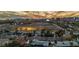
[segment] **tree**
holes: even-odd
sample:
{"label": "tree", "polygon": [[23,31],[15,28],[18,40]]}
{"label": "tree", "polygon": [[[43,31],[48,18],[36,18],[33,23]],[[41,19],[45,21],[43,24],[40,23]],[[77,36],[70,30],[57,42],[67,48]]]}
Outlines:
{"label": "tree", "polygon": [[34,36],[36,32],[36,31],[34,29],[33,34]]}
{"label": "tree", "polygon": [[42,29],[41,32],[41,36],[45,36],[45,29]]}
{"label": "tree", "polygon": [[70,46],[72,47],[73,46],[73,42],[70,42]]}
{"label": "tree", "polygon": [[53,35],[50,30],[46,30],[44,29],[42,30],[41,31],[41,36],[44,36],[49,37],[53,36]]}
{"label": "tree", "polygon": [[54,43],[57,44],[57,40],[54,40]]}
{"label": "tree", "polygon": [[60,37],[66,32],[63,30],[59,30],[56,32],[54,33],[59,37]]}
{"label": "tree", "polygon": [[70,31],[70,35],[73,35],[73,31]]}
{"label": "tree", "polygon": [[13,43],[7,43],[3,46],[8,47],[19,47],[21,45],[15,41],[11,42]]}

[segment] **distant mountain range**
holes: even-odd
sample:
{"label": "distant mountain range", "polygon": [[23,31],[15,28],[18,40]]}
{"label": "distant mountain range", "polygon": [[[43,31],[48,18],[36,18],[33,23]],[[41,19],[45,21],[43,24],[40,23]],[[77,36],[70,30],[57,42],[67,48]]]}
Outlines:
{"label": "distant mountain range", "polygon": [[79,11],[0,11],[0,18],[4,18],[8,17],[6,18],[11,17],[18,17],[18,16],[22,17],[35,18],[56,18],[60,17],[58,18],[69,17],[79,17]]}

